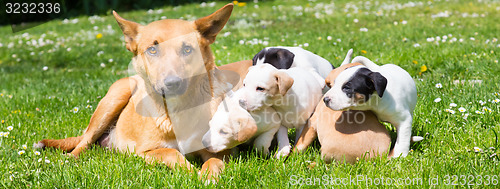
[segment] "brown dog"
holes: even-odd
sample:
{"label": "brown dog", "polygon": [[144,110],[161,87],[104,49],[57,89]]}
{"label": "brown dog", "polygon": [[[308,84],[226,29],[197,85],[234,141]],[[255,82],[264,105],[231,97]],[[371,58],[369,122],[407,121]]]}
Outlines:
{"label": "brown dog", "polygon": [[102,146],[111,147],[123,152],[135,153],[143,157],[149,162],[161,162],[170,167],[181,166],[193,171],[192,165],[185,159],[184,154],[200,155],[205,162],[202,167],[201,173],[206,175],[209,180],[216,177],[224,167],[223,158],[224,153],[216,154],[210,153],[204,149],[201,139],[208,129],[208,123],[221,100],[222,95],[231,88],[230,83],[241,85],[241,80],[233,75],[244,78],[247,68],[252,65],[252,61],[243,61],[219,67],[239,74],[225,74],[215,66],[213,55],[209,45],[213,43],[217,35],[229,19],[233,8],[233,4],[228,4],[211,15],[192,21],[169,19],[156,21],[144,26],[124,19],[114,12],[113,13],[125,36],[126,48],[134,54],[133,63],[137,75],[119,80],[112,85],[106,95],[99,103],[84,134],[78,137],[56,140],[44,139],[35,146],[42,147],[54,147],[67,151],[71,151],[71,155],[77,156],[91,144],[98,142]]}
{"label": "brown dog", "polygon": [[[334,111],[321,102],[318,105],[296,144],[294,151],[299,152],[306,149],[317,136],[321,145],[321,154],[327,164],[333,160],[351,163],[355,163],[358,158],[371,158],[387,154],[390,148],[391,140],[388,132],[384,125],[380,123],[375,115],[370,111]],[[338,74],[348,68],[354,66],[359,65],[359,63],[351,63],[332,70],[325,80],[328,86],[333,82]]]}

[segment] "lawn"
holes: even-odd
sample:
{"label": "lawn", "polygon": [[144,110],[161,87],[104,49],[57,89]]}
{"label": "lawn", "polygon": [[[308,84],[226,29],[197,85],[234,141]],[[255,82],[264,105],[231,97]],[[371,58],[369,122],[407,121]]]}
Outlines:
{"label": "lawn", "polygon": [[[354,165],[337,163],[326,164],[321,160],[318,143],[301,155],[293,155],[285,161],[257,155],[252,152],[243,152],[231,158],[217,184],[207,186],[225,188],[297,187],[312,188],[328,185],[353,188],[382,187],[390,186],[408,188],[448,187],[452,185],[466,186],[474,188],[499,187],[500,177],[498,133],[500,135],[500,41],[500,5],[499,1],[481,0],[475,2],[450,0],[400,2],[387,0],[371,1],[278,0],[273,1],[238,3],[228,23],[212,46],[218,65],[251,58],[265,46],[300,46],[322,56],[338,67],[348,49],[353,48],[355,56],[363,55],[380,64],[393,63],[407,70],[415,79],[418,91],[418,103],[414,114],[413,135],[425,136],[425,140],[412,146],[412,151],[407,158],[360,161]],[[75,160],[56,150],[36,151],[31,144],[45,138],[62,138],[80,135],[85,128],[98,102],[113,82],[129,75],[127,70],[132,56],[125,48],[122,33],[111,14],[57,20],[17,33],[12,33],[10,26],[0,26],[0,188],[141,188],[204,187],[203,182],[197,179],[197,175],[181,170],[172,170],[161,164],[149,165],[142,158],[115,152],[97,147],[87,151]],[[122,17],[145,24],[163,18],[178,18],[193,20],[209,14],[223,6],[224,2],[185,5],[145,11],[120,12]],[[201,167],[201,162],[195,160],[196,167]]]}

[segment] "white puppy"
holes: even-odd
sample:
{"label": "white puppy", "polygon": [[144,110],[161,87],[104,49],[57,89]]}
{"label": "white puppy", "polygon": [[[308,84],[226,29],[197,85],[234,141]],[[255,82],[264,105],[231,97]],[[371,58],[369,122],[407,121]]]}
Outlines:
{"label": "white puppy", "polygon": [[[307,69],[313,71],[319,75],[314,74],[320,83],[324,83],[324,80],[328,75],[335,67],[328,61],[320,56],[315,54],[300,47],[290,47],[279,46],[275,47],[267,47],[263,49],[253,57],[253,65],[257,65],[267,63],[272,65],[278,69],[287,69],[291,68],[296,67]],[[324,84],[321,85],[324,87]]]}
{"label": "white puppy", "polygon": [[277,134],[278,143],[279,147],[277,157],[285,156],[289,154],[291,147],[289,143],[287,130],[290,128],[296,128],[298,133],[296,139],[300,134],[300,132],[310,117],[322,96],[321,85],[317,82],[315,77],[310,71],[297,67],[286,70],[279,70],[269,64],[262,64],[250,67],[248,73],[243,81],[243,91],[240,102],[242,106],[251,112],[268,107],[274,108],[280,116],[281,120],[281,126]]}
{"label": "white puppy", "polygon": [[[408,154],[410,145],[413,113],[417,100],[417,93],[416,86],[411,76],[405,70],[394,64],[388,64],[381,66],[377,65],[365,57],[359,56],[354,58],[352,62],[358,62],[364,65],[351,67],[340,73],[331,85],[331,89],[325,94],[324,101],[327,106],[334,110],[345,110],[349,109],[356,110],[372,110],[380,120],[392,123],[397,128],[397,138],[394,149],[394,157],[404,157]],[[422,137],[413,137],[413,140],[417,141],[422,139]],[[350,61],[344,61],[345,63]]]}
{"label": "white puppy", "polygon": [[210,129],[203,137],[202,142],[208,151],[215,153],[227,149],[233,148],[240,144],[248,142],[255,138],[254,145],[257,151],[266,155],[269,154],[269,147],[274,137],[280,126],[280,118],[276,111],[270,107],[266,107],[255,111],[249,112],[241,107],[239,103],[239,99],[243,90],[239,90],[233,93],[235,94],[228,93],[222,103],[220,103],[216,112],[209,123]]}

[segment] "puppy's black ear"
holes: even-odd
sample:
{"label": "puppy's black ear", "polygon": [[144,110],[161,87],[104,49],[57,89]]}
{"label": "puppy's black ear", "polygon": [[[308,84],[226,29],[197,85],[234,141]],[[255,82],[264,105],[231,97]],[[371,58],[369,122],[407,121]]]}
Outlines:
{"label": "puppy's black ear", "polygon": [[266,49],[265,48],[263,49],[253,57],[252,62],[253,60],[253,65],[257,65],[256,64],[258,60],[263,58],[266,52]]}
{"label": "puppy's black ear", "polygon": [[380,98],[381,97],[382,97],[386,88],[387,84],[387,79],[378,72],[373,72],[369,74],[368,75],[373,82],[374,84],[375,89]]}
{"label": "puppy's black ear", "polygon": [[278,62],[281,68],[279,69],[289,69],[291,66],[293,62],[294,58],[295,55],[291,52],[289,50],[283,49],[281,49],[277,51],[277,56]]}

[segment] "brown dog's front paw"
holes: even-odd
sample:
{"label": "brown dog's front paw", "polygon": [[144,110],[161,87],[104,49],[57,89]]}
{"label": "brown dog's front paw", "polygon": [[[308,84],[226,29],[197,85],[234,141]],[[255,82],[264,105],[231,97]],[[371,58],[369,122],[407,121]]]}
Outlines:
{"label": "brown dog's front paw", "polygon": [[202,166],[201,170],[197,173],[199,173],[199,177],[200,179],[205,181],[205,184],[208,184],[212,182],[216,182],[219,180],[219,176],[222,171],[224,170],[225,166],[223,161],[219,159],[215,158],[211,158],[205,162]]}

